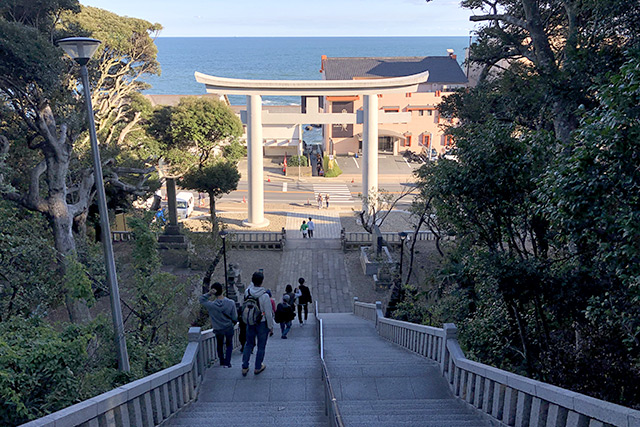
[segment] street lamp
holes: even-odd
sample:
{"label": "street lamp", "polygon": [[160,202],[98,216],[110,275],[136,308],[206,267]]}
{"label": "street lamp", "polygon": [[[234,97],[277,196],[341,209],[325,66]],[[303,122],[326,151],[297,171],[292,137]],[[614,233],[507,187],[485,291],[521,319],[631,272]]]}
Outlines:
{"label": "street lamp", "polygon": [[401,241],[401,252],[399,273],[401,284],[403,275],[402,273],[403,265],[403,261],[404,243],[408,235],[408,233],[403,231],[398,233],[399,236]]}
{"label": "street lamp", "polygon": [[103,180],[103,176],[92,107],[88,73],[86,65],[97,49],[101,42],[95,39],[82,37],[71,37],[58,40],[57,45],[63,49],[70,57],[80,65],[82,82],[86,103],[94,168],[94,173],[101,227],[103,247],[106,266],[107,280],[109,287],[112,316],[114,328],[119,369],[126,372],[130,371],[130,367],[124,331],[118,284],[112,244],[110,227]]}
{"label": "street lamp", "polygon": [[225,284],[225,296],[229,297],[228,296],[228,279],[227,268],[226,247],[226,238],[228,234],[228,232],[224,230],[223,230],[219,232],[219,234],[222,239],[223,243],[223,254],[224,266],[224,270],[225,278],[224,276]]}

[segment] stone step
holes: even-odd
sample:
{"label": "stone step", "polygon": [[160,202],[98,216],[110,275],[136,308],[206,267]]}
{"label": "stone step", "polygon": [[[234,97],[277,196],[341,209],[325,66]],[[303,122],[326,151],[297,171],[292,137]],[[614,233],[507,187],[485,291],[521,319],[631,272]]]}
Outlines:
{"label": "stone step", "polygon": [[316,427],[326,427],[327,423],[325,415],[309,421],[308,417],[288,416],[284,415],[280,417],[276,417],[252,414],[240,414],[230,417],[225,416],[223,417],[213,414],[211,417],[198,419],[175,418],[164,423],[163,426],[192,426],[196,427],[203,426],[209,426],[242,427],[247,426],[251,427],[256,426],[287,426]]}
{"label": "stone step", "polygon": [[350,418],[346,419],[342,419],[348,427],[387,427],[391,425],[394,427],[488,427],[490,424],[478,424],[477,422],[459,421],[458,420],[452,421],[442,421],[432,422],[428,420],[410,421],[395,420],[391,423],[388,421],[373,421],[369,419],[365,421]]}
{"label": "stone step", "polygon": [[400,400],[396,399],[386,399],[384,400],[355,400],[340,402],[340,408],[359,408],[373,410],[375,409],[384,410],[395,408],[408,409],[424,409],[447,410],[457,410],[466,411],[467,407],[454,399],[404,399]]}

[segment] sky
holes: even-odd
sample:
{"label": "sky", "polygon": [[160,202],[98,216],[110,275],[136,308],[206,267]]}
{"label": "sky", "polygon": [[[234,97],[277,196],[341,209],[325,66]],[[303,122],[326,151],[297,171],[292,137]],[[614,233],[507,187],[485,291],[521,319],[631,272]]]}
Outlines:
{"label": "sky", "polygon": [[473,27],[469,19],[472,11],[459,7],[460,0],[433,0],[429,2],[422,0],[324,0],[320,1],[298,0],[146,0],[80,0],[82,5],[98,7],[123,15],[144,19],[164,26],[160,37],[251,36],[467,36]]}

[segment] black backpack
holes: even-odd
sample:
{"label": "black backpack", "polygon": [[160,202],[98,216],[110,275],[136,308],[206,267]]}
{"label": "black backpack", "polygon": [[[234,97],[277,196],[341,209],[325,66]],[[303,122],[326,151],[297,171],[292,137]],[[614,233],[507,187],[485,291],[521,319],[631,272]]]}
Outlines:
{"label": "black backpack", "polygon": [[244,323],[248,325],[256,325],[260,323],[262,319],[262,310],[260,309],[259,298],[252,295],[248,291],[242,307],[242,318]]}

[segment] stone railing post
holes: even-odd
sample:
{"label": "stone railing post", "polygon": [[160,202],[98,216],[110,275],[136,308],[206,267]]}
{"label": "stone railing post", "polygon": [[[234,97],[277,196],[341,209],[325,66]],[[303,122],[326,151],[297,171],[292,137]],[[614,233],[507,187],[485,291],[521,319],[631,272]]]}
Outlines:
{"label": "stone railing post", "polygon": [[[204,362],[203,357],[202,346],[198,345],[198,351],[196,355],[196,361],[195,365],[196,370],[194,378],[197,382],[197,377],[204,374]],[[201,327],[190,327],[188,333],[188,343],[200,343],[201,339]]]}
{"label": "stone railing post", "polygon": [[443,326],[444,334],[444,338],[443,338],[441,358],[440,362],[441,366],[441,372],[443,376],[446,371],[447,375],[448,380],[452,374],[450,371],[450,367],[452,366],[452,362],[450,360],[450,356],[447,348],[447,344],[449,340],[457,340],[457,327],[452,323],[445,323]]}
{"label": "stone railing post", "polygon": [[382,304],[380,301],[376,301],[375,306],[376,304],[376,318],[375,322],[376,330],[378,330],[378,321],[380,318],[384,318],[384,315],[382,309]]}
{"label": "stone railing post", "polygon": [[355,304],[359,301],[358,297],[354,297],[353,300],[353,304],[352,306],[354,314],[355,314],[355,306],[356,306]]}

